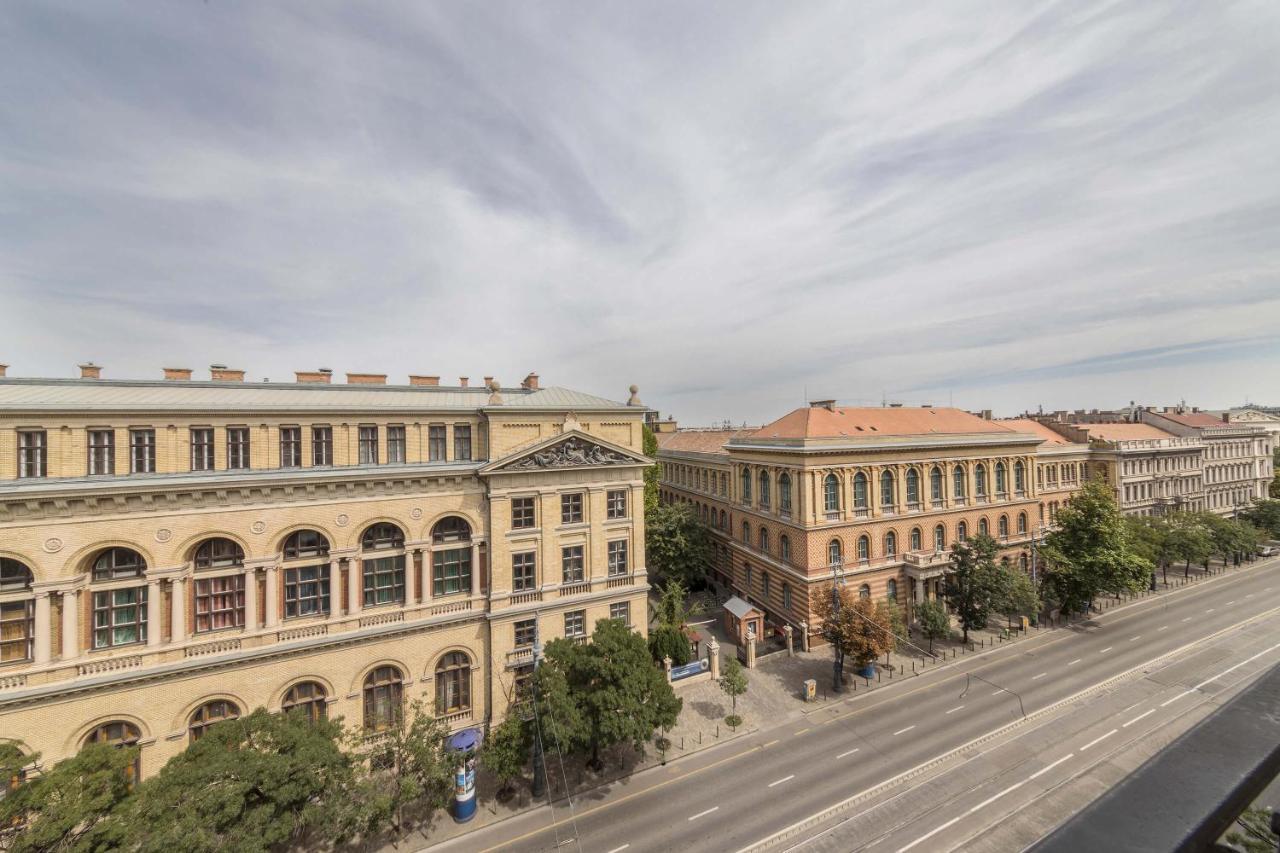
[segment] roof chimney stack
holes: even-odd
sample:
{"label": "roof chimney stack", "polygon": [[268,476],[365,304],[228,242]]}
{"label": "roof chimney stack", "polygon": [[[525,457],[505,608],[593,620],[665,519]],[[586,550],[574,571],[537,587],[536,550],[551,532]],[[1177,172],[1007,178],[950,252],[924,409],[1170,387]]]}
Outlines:
{"label": "roof chimney stack", "polygon": [[539,375],[535,372],[530,372],[522,382],[521,387],[527,390],[539,390]]}
{"label": "roof chimney stack", "polygon": [[170,381],[190,381],[192,374],[192,370],[185,368],[167,368],[162,368],[164,379]]}
{"label": "roof chimney stack", "polygon": [[101,379],[101,366],[96,365],[92,362],[88,362],[79,365],[80,373],[80,378],[85,379]]}
{"label": "roof chimney stack", "polygon": [[809,406],[812,408],[824,408],[834,413],[836,401],[833,399],[827,400],[810,401]]}
{"label": "roof chimney stack", "polygon": [[469,388],[469,377],[463,376],[459,380],[459,387],[464,388]]}
{"label": "roof chimney stack", "polygon": [[240,382],[244,381],[245,370],[230,369],[225,365],[219,364],[215,364],[210,366],[212,381],[235,382]]}
{"label": "roof chimney stack", "polygon": [[0,377],[5,377],[7,374],[7,370],[8,364],[0,364]]}
{"label": "roof chimney stack", "polygon": [[295,371],[296,382],[303,384],[330,384],[331,381],[332,371],[326,368],[322,368],[315,371]]}
{"label": "roof chimney stack", "polygon": [[438,386],[440,378],[438,375],[429,376],[425,375],[409,375],[410,386]]}
{"label": "roof chimney stack", "polygon": [[347,384],[378,385],[386,385],[386,374],[347,373]]}

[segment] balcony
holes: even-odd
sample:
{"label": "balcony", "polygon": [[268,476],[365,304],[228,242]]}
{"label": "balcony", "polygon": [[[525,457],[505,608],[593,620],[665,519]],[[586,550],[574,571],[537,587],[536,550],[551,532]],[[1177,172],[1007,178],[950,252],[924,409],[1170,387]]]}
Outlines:
{"label": "balcony", "polygon": [[185,657],[195,657],[218,654],[239,650],[242,644],[240,638],[231,638],[197,645],[189,646],[184,650]]}
{"label": "balcony", "polygon": [[933,499],[931,502],[931,507],[935,509],[942,508],[945,504],[944,500],[940,499]]}
{"label": "balcony", "polygon": [[611,576],[607,579],[606,588],[611,589],[625,587],[632,585],[633,581],[633,576],[628,574]]}
{"label": "balcony", "polygon": [[535,602],[539,602],[543,600],[542,592],[538,590],[533,591],[514,593],[508,598],[508,603],[512,605],[517,605]]}
{"label": "balcony", "polygon": [[858,518],[864,518],[869,517],[870,513],[869,509],[865,507],[859,507],[854,509],[854,516]]}
{"label": "balcony", "polygon": [[462,724],[471,722],[473,715],[472,709],[468,708],[448,713],[441,713],[436,715],[436,720],[448,730],[452,730]]}
{"label": "balcony", "polygon": [[591,589],[590,581],[576,581],[578,582],[569,583],[562,585],[559,592],[560,598],[589,593]]}

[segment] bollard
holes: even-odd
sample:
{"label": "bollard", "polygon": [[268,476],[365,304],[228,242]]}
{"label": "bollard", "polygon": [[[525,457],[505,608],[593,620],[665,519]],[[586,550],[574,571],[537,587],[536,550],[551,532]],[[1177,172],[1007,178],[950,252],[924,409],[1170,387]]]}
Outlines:
{"label": "bollard", "polygon": [[718,739],[720,735],[719,730],[719,724],[717,723],[716,727],[716,731],[715,735],[717,739]]}
{"label": "bollard", "polygon": [[683,735],[681,738],[681,744],[680,746],[681,750],[685,750],[685,738]]}
{"label": "bollard", "polygon": [[703,734],[701,730],[699,730],[699,745],[703,744],[702,743],[702,736]]}

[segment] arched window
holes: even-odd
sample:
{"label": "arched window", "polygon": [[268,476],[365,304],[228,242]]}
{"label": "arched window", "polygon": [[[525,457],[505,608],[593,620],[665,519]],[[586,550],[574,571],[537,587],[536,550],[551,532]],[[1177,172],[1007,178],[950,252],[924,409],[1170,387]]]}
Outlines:
{"label": "arched window", "polygon": [[92,565],[92,579],[96,581],[103,580],[115,580],[142,576],[146,570],[145,560],[139,553],[130,549],[117,547],[107,549],[100,553]]}
{"label": "arched window", "polygon": [[880,484],[880,489],[881,503],[882,507],[890,508],[894,506],[896,502],[896,485],[894,476],[891,471],[887,470],[881,473]]}
{"label": "arched window", "polygon": [[978,531],[980,535],[989,536],[989,523],[987,518],[985,516],[979,520]]}
{"label": "arched window", "polygon": [[741,524],[741,538],[744,544],[750,545],[750,527],[747,521],[743,521]]}
{"label": "arched window", "polygon": [[906,474],[906,499],[909,506],[914,508],[918,507],[920,502],[919,487],[919,472],[914,468],[910,468]]}
{"label": "arched window", "polygon": [[964,499],[966,496],[966,476],[965,469],[960,465],[956,465],[953,470],[953,497],[956,499]]}
{"label": "arched window", "polygon": [[471,709],[471,661],[464,652],[451,652],[442,657],[435,669],[436,699],[436,715],[450,714]]}
{"label": "arched window", "polygon": [[759,503],[760,507],[769,507],[771,502],[770,483],[768,472],[761,470],[758,475]]}
{"label": "arched window", "polygon": [[918,527],[916,527],[911,530],[910,537],[910,549],[914,552],[921,550],[922,546],[922,530]]}
{"label": "arched window", "polygon": [[890,602],[897,602],[897,581],[891,578],[887,582],[886,587],[887,597]]}
{"label": "arched window", "polygon": [[896,533],[891,530],[885,534],[884,541],[884,553],[886,557],[894,557],[897,553]]}
{"label": "arched window", "polygon": [[283,558],[287,560],[328,556],[330,545],[326,537],[317,531],[308,529],[296,531],[287,538],[283,547]]}
{"label": "arched window", "polygon": [[868,483],[867,478],[863,472],[857,472],[853,479],[853,489],[854,505],[855,509],[864,510],[868,508]]}
{"label": "arched window", "polygon": [[1007,492],[1006,469],[1005,464],[1001,461],[995,465],[996,491],[998,495],[1003,495]]}
{"label": "arched window", "polygon": [[[93,648],[98,649],[141,643],[147,640],[147,604],[148,588],[145,584],[92,591],[93,621]],[[124,548],[112,548],[104,551],[94,560],[92,571],[93,582],[143,577],[146,570],[145,560],[137,552]]]}
{"label": "arched window", "polygon": [[779,541],[780,548],[779,555],[781,560],[785,561],[789,561],[791,556],[789,538],[785,535],[781,535]]}
{"label": "arched window", "polygon": [[305,681],[294,685],[286,692],[282,701],[282,712],[287,713],[300,713],[313,723],[323,720],[327,718],[327,694],[323,685],[313,681]]}
{"label": "arched window", "polygon": [[440,544],[470,542],[472,537],[471,525],[464,519],[457,516],[449,516],[440,520],[433,526],[431,535],[433,544]]}
{"label": "arched window", "polygon": [[194,742],[204,735],[209,727],[219,722],[237,719],[240,715],[240,711],[236,704],[227,700],[218,699],[208,702],[196,709],[190,718],[188,728],[191,742]]}
{"label": "arched window", "polygon": [[839,483],[837,477],[833,474],[828,474],[824,480],[824,508],[826,513],[834,513],[839,511]]}
{"label": "arched window", "polygon": [[862,599],[869,599],[871,596],[870,586],[864,583],[860,586],[859,591],[859,597]]}
{"label": "arched window", "polygon": [[998,520],[998,535],[1002,537],[1007,537],[1009,534],[1009,528],[1008,517],[1005,515],[1001,515]]}
{"label": "arched window", "polygon": [[[119,749],[123,749],[137,746],[141,738],[141,734],[138,728],[129,722],[121,721],[114,721],[100,725],[89,732],[84,739],[82,746],[87,746],[91,744],[103,744]],[[140,753],[126,772],[128,781],[131,785],[140,779],[141,773]]]}
{"label": "arched window", "polygon": [[727,497],[727,474],[721,473],[719,477],[720,484],[719,488],[719,492],[721,496]]}
{"label": "arched window", "polygon": [[388,665],[376,668],[365,677],[363,689],[364,728],[368,731],[383,731],[399,725],[402,716],[403,694],[403,675],[397,667]]}
{"label": "arched window", "polygon": [[364,533],[361,539],[361,549],[365,551],[403,548],[405,540],[404,532],[399,526],[385,521],[371,525]]}
{"label": "arched window", "polygon": [[768,554],[769,548],[769,537],[768,530],[763,526],[759,528],[758,537],[758,542],[759,550]]}
{"label": "arched window", "polygon": [[726,512],[722,509],[719,513],[719,528],[728,531],[728,525]]}
{"label": "arched window", "polygon": [[750,470],[744,467],[740,473],[740,479],[741,493],[740,498],[742,503],[746,504],[750,504],[751,500],[751,490],[752,480]]}
{"label": "arched window", "polygon": [[962,542],[966,541],[968,530],[966,521],[961,521],[957,523],[956,534],[957,541]]}
{"label": "arched window", "polygon": [[779,496],[779,508],[782,513],[790,514],[792,507],[792,496],[791,479],[788,474],[784,473],[779,476],[778,482]]}
{"label": "arched window", "polygon": [[930,476],[930,488],[931,500],[937,502],[943,500],[943,477],[942,470],[936,465],[931,469]]}
{"label": "arched window", "polygon": [[194,563],[196,569],[225,568],[244,566],[244,552],[239,544],[226,538],[212,538],[205,541],[198,546],[195,552]]}
{"label": "arched window", "polygon": [[833,566],[839,566],[843,564],[842,548],[840,540],[836,539],[832,539],[828,545],[828,565]]}
{"label": "arched window", "polygon": [[857,559],[864,562],[869,560],[869,538],[865,535],[861,535],[857,541]]}
{"label": "arched window", "polygon": [[1027,516],[1025,512],[1020,512],[1017,519],[1017,532],[1024,535],[1027,531]]}
{"label": "arched window", "polygon": [[782,587],[782,593],[783,609],[790,610],[792,606],[791,589],[789,585],[784,583]]}
{"label": "arched window", "polygon": [[32,571],[23,563],[7,558],[0,558],[0,664],[33,659],[34,627],[34,598],[31,594],[34,577]]}
{"label": "arched window", "polygon": [[934,541],[935,551],[941,552],[941,551],[945,550],[946,542],[945,525],[939,524],[935,527],[934,534]]}
{"label": "arched window", "polygon": [[978,464],[975,469],[975,495],[979,498],[985,497],[987,493],[986,468],[983,464]]}
{"label": "arched window", "polygon": [[1025,469],[1022,461],[1016,461],[1014,465],[1014,487],[1016,493],[1021,494],[1025,491]]}
{"label": "arched window", "polygon": [[1021,569],[1025,572],[1028,568],[1028,556],[1024,553],[1020,555],[1019,561]]}

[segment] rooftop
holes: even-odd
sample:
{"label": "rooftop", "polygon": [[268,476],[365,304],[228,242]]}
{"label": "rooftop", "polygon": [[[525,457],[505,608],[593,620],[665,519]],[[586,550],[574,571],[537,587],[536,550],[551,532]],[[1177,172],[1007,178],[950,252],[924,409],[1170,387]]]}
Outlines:
{"label": "rooftop", "polygon": [[1081,447],[1085,446],[1070,440],[1043,423],[1029,418],[1008,418],[997,422],[1020,433],[1030,433],[1042,438],[1044,445],[1068,447],[1072,446]]}
{"label": "rooftop", "polygon": [[782,438],[828,438],[890,436],[963,435],[981,433],[997,434],[1017,432],[998,423],[955,408],[859,407],[840,407],[832,405],[812,405],[795,410],[746,436],[755,439]]}
{"label": "rooftop", "polygon": [[1109,441],[1150,440],[1173,439],[1178,437],[1145,423],[1083,423],[1072,425],[1087,432],[1091,439],[1101,439]]}
{"label": "rooftop", "polygon": [[674,432],[656,434],[657,442],[660,450],[674,452],[717,453],[722,452],[724,444],[732,438],[753,435],[755,428],[744,429],[681,429]]}
{"label": "rooftop", "polygon": [[1228,425],[1221,417],[1203,412],[1187,412],[1179,413],[1175,411],[1158,411],[1153,414],[1184,426],[1198,428],[1218,428]]}

